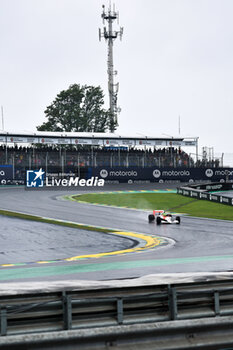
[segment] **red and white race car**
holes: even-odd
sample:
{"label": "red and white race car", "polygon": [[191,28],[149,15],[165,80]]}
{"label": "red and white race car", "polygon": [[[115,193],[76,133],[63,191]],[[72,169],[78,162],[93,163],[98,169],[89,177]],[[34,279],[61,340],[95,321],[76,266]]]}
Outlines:
{"label": "red and white race car", "polygon": [[163,210],[154,210],[153,213],[148,215],[148,220],[150,224],[156,220],[157,225],[164,224],[180,224],[180,220],[181,222],[180,216],[173,217],[175,216],[171,215],[173,214],[167,213]]}

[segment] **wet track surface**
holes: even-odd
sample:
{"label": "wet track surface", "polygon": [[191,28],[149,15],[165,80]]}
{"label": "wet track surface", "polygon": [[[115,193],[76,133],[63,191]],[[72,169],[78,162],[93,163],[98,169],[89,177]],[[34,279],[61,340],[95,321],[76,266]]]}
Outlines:
{"label": "wet track surface", "polygon": [[[66,220],[80,223],[161,236],[169,238],[174,243],[165,247],[159,247],[153,250],[139,253],[68,263],[63,266],[59,265],[59,272],[54,273],[58,268],[56,264],[41,268],[34,267],[34,275],[30,270],[30,274],[24,277],[30,280],[57,279],[61,280],[70,279],[102,280],[107,279],[132,278],[157,273],[213,271],[233,271],[233,222],[186,217],[182,217],[181,225],[164,225],[148,224],[146,212],[127,209],[105,207],[66,201],[58,197],[67,194],[63,191],[26,191],[22,189],[1,189],[0,194],[0,208],[53,218]],[[60,247],[50,250],[46,240],[56,236],[56,229],[50,235],[49,231],[39,233],[43,238],[40,245],[40,253],[45,252],[47,259],[55,259],[67,247],[69,254],[71,248],[74,252],[76,248],[71,242],[67,242],[73,230],[65,228],[64,240],[59,241]],[[8,240],[7,247],[15,251],[14,259],[22,259],[21,248],[25,248],[23,240],[21,243],[12,236],[12,240]],[[94,239],[85,232],[86,241],[82,243],[87,247],[93,245]],[[122,243],[117,239],[109,244],[116,251]],[[8,220],[14,227],[13,219],[1,217],[1,222],[5,221],[6,227]],[[32,244],[34,251],[37,246],[36,239],[32,240]],[[23,259],[28,261],[33,260],[31,254]],[[128,189],[126,185],[122,185],[123,189]],[[33,225],[33,231],[35,227],[31,221],[28,225]],[[26,236],[25,243],[30,238]],[[94,232],[95,237],[100,233]],[[2,235],[2,228],[0,229]]]}
{"label": "wet track surface", "polygon": [[11,218],[0,216],[0,221],[1,225],[0,232],[0,265],[5,264],[12,264],[34,262],[42,260],[50,260],[63,259],[78,255],[91,254],[95,254],[105,252],[111,252],[114,246],[114,250],[127,249],[134,246],[135,242],[129,238],[117,237],[113,235],[99,232],[95,232],[66,227],[50,224],[29,221],[15,218]]}

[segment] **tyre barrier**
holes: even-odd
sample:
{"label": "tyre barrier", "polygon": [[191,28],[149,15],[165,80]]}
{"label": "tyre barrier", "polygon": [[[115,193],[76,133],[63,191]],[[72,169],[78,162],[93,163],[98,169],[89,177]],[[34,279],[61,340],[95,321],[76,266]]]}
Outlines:
{"label": "tyre barrier", "polygon": [[233,206],[233,198],[216,193],[218,191],[226,191],[233,190],[233,183],[227,182],[225,183],[218,182],[214,183],[210,183],[202,184],[191,185],[179,187],[177,189],[177,194],[181,194],[181,195],[190,197],[202,200],[207,200],[213,202],[215,202],[228,205]]}

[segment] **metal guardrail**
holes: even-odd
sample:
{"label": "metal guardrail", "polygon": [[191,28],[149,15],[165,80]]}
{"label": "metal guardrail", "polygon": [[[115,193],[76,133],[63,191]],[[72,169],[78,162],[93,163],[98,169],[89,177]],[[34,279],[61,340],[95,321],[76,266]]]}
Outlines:
{"label": "metal guardrail", "polygon": [[49,293],[45,293],[3,296],[0,297],[0,348],[6,350],[35,350],[42,349],[46,350],[89,349],[112,349],[125,350],[131,348],[149,350],[155,349],[164,350],[207,349],[233,349],[233,279],[223,281],[201,282],[183,284],[139,286],[135,287],[110,288],[94,290],[60,291]]}
{"label": "metal guardrail", "polygon": [[110,326],[127,325],[132,325],[146,323],[163,322],[179,320],[186,320],[221,317],[233,315],[233,281],[228,282],[196,283],[184,285],[178,285],[156,286],[116,289],[81,291],[66,291],[54,293],[33,294],[27,295],[0,297],[0,326],[1,338],[11,335],[28,334],[42,332],[51,332],[68,330],[87,329]]}

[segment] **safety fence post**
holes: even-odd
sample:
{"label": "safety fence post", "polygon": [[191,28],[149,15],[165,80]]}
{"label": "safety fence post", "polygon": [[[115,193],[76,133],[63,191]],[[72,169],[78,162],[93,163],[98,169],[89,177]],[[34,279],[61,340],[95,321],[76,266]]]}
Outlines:
{"label": "safety fence post", "polygon": [[215,314],[216,316],[220,316],[220,305],[219,292],[215,291],[214,294],[214,302]]}
{"label": "safety fence post", "polygon": [[170,320],[176,320],[177,318],[178,311],[177,302],[177,297],[176,288],[169,285],[168,288],[168,300],[169,306]]}
{"label": "safety fence post", "polygon": [[123,300],[121,299],[117,299],[117,318],[118,324],[122,324],[123,322]]}
{"label": "safety fence post", "polygon": [[71,296],[67,295],[66,292],[63,292],[62,295],[63,313],[63,318],[64,330],[67,330],[72,329],[72,303]]}
{"label": "safety fence post", "polygon": [[0,330],[1,330],[0,334],[1,336],[5,336],[7,333],[7,312],[6,308],[0,308]]}

